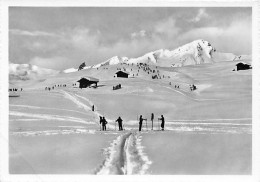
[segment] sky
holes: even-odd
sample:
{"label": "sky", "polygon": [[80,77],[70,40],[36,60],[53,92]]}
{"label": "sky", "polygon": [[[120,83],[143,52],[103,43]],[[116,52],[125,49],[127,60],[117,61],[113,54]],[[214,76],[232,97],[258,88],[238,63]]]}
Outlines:
{"label": "sky", "polygon": [[185,7],[82,7],[9,7],[9,62],[21,64],[31,64],[46,68],[58,70],[62,70],[73,67],[77,68],[80,63],[84,62],[88,65],[92,65],[105,61],[114,56],[118,56],[132,58],[141,56],[151,51],[162,49],[166,49],[173,50],[178,47],[198,39],[203,39],[210,42],[213,47],[220,52],[229,52],[237,55],[246,54],[252,54],[252,9],[248,7],[200,7],[193,8]]}

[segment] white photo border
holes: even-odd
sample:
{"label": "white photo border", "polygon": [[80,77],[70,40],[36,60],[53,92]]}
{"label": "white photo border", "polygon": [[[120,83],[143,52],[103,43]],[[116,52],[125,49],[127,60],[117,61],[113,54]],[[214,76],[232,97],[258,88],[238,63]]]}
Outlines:
{"label": "white photo border", "polygon": [[[143,182],[143,181],[156,182],[160,180],[167,181],[189,181],[196,182],[211,181],[215,182],[224,181],[229,181],[243,182],[247,181],[258,182],[260,181],[260,103],[260,69],[260,41],[259,37],[260,31],[259,27],[260,13],[260,2],[256,0],[247,0],[233,1],[217,0],[213,1],[207,0],[180,1],[174,0],[144,0],[140,1],[136,0],[86,0],[88,1],[80,0],[8,0],[1,0],[0,33],[0,116],[0,181],[30,182],[31,181],[57,181],[61,182],[82,181],[105,181],[103,180],[114,182],[128,181]],[[9,144],[8,140],[9,136],[8,131],[9,112],[8,87],[8,52],[9,12],[9,7],[14,7],[19,7],[252,7],[252,75],[252,137],[252,175],[139,175],[127,176],[111,175],[107,176],[85,175],[13,175],[9,174],[9,154],[8,149]]]}

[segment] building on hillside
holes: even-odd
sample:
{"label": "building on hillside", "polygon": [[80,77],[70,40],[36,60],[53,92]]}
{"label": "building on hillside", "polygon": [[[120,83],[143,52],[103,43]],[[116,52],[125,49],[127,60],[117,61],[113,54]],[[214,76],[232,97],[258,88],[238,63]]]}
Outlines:
{"label": "building on hillside", "polygon": [[91,77],[82,77],[81,79],[76,82],[79,82],[79,88],[84,88],[89,87],[93,84],[95,84],[95,87],[97,87],[97,83],[99,82],[99,79]]}
{"label": "building on hillside", "polygon": [[119,71],[115,73],[117,77],[128,78],[129,73],[125,71]]}
{"label": "building on hillside", "polygon": [[237,64],[236,63],[237,69],[237,71],[242,70],[252,69],[253,68],[249,65],[241,62]]}

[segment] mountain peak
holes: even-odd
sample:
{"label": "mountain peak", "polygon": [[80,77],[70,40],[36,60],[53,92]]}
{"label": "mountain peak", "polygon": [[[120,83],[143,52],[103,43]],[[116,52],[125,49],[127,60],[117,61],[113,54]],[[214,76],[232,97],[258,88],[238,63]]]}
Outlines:
{"label": "mountain peak", "polygon": [[94,68],[101,67],[99,66],[113,65],[123,63],[137,64],[140,63],[154,64],[160,66],[165,66],[167,67],[172,66],[176,67],[177,66],[181,66],[197,64],[208,63],[214,62],[214,59],[212,59],[212,55],[216,50],[217,49],[213,48],[209,42],[202,39],[198,39],[184,45],[178,48],[171,51],[167,49],[160,49],[150,52],[147,53],[140,57],[135,58],[131,58],[115,56],[102,63],[92,66]]}
{"label": "mountain peak", "polygon": [[215,48],[207,41],[202,39],[198,39],[177,48],[173,50],[164,49],[160,49],[153,51],[147,53],[142,56],[136,58],[132,58],[124,57],[114,56],[107,60],[101,63],[91,66],[86,68],[97,68],[103,66],[114,65],[123,63],[130,64],[137,64],[141,63],[152,64],[163,67],[179,67],[189,65],[193,65],[223,61],[232,61],[236,59],[236,55],[229,53],[223,53],[217,52]]}

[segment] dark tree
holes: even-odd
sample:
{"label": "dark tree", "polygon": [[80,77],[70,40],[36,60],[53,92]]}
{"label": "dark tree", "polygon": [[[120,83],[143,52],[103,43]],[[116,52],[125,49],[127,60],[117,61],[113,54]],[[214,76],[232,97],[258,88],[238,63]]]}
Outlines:
{"label": "dark tree", "polygon": [[80,66],[79,65],[78,71],[82,70],[86,65],[84,61]]}

